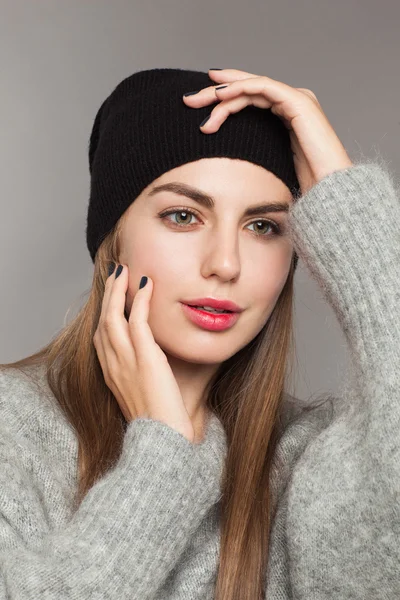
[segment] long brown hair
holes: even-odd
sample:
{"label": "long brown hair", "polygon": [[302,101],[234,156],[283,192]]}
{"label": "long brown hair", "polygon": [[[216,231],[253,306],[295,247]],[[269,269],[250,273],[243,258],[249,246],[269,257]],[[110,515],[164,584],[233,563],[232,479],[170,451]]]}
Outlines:
{"label": "long brown hair", "polygon": [[[215,593],[216,600],[262,600],[264,596],[264,581],[267,564],[271,522],[273,517],[270,493],[270,478],[271,462],[280,433],[280,408],[282,404],[286,377],[294,355],[292,314],[293,310],[293,284],[294,266],[293,261],[288,277],[271,315],[261,331],[248,345],[220,365],[219,369],[207,386],[205,396],[207,407],[218,416],[227,434],[228,450],[222,489],[220,561]],[[120,251],[120,232],[124,219],[124,214],[98,249],[95,260],[93,281],[88,300],[75,317],[44,347],[34,354],[12,363],[1,364],[0,368],[19,368],[39,364],[45,365],[48,384],[57,402],[75,431],[78,439],[78,484],[75,507],[78,508],[86,493],[117,461],[121,451],[126,423],[118,403],[106,384],[93,342],[93,337],[99,320],[109,262],[118,262]]]}

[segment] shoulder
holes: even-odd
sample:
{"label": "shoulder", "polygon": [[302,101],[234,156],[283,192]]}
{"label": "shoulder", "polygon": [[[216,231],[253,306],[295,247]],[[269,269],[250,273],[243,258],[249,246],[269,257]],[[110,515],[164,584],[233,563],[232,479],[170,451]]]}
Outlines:
{"label": "shoulder", "polygon": [[323,428],[330,423],[341,403],[341,399],[330,392],[325,392],[313,400],[309,399],[307,400],[301,399],[287,393],[284,394],[284,399],[282,403],[280,412],[282,425],[285,428],[291,424],[296,424],[309,422],[310,424],[318,429]]}
{"label": "shoulder", "polygon": [[45,536],[53,529],[65,523],[70,517],[75,498],[77,457],[77,439],[62,417],[56,399],[51,397],[51,390],[47,389],[42,377],[44,371],[26,367],[22,370],[8,367],[0,370],[0,516],[8,525],[0,534],[2,548],[19,548],[21,543],[36,550],[42,543]]}
{"label": "shoulder", "polygon": [[324,394],[312,401],[299,399],[285,392],[280,408],[279,421],[279,438],[275,449],[271,474],[273,500],[274,504],[283,493],[299,460],[307,448],[322,432],[326,430],[335,419],[335,415],[339,412],[342,403],[341,399],[329,393]]}
{"label": "shoulder", "polygon": [[73,429],[67,420],[50,389],[47,383],[45,366],[41,365],[15,369],[10,367],[0,370],[0,428],[6,427],[9,434],[13,435],[22,443],[26,443],[32,447],[47,449],[50,453],[56,444],[55,451],[62,446],[70,447],[75,445],[76,441]]}
{"label": "shoulder", "polygon": [[332,423],[341,410],[344,400],[328,392],[319,396],[313,400],[304,400],[286,393],[280,409],[280,415],[279,419],[281,431],[281,444],[289,446],[298,458],[310,441],[314,439]]}

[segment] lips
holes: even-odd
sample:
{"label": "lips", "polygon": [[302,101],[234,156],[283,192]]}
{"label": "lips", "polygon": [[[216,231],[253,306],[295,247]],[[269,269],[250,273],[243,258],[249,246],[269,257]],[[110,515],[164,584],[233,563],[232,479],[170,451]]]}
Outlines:
{"label": "lips", "polygon": [[214,314],[219,314],[230,313],[235,312],[225,309],[215,309],[212,307],[208,305],[206,305],[207,307],[200,305],[191,305],[191,304],[187,306],[189,306]]}
{"label": "lips", "polygon": [[182,307],[187,317],[196,325],[204,329],[212,331],[222,331],[231,328],[236,323],[240,316],[239,312],[219,313],[207,312],[203,310],[195,308],[185,303],[181,302]]}
{"label": "lips", "polygon": [[184,304],[190,306],[205,307],[205,306],[219,310],[223,310],[236,313],[239,313],[245,310],[230,300],[220,299],[208,297],[209,298],[202,298],[185,300],[181,301]]}

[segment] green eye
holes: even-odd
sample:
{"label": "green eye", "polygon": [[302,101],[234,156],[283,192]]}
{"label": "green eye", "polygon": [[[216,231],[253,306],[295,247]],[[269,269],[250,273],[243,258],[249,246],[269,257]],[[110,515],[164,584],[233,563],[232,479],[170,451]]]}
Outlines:
{"label": "green eye", "polygon": [[[265,219],[258,219],[249,224],[250,225],[260,224],[269,225],[272,229],[273,233],[268,235],[269,234],[257,233],[255,231],[257,237],[265,237],[278,236],[283,234],[282,229],[278,224],[273,221]],[[180,207],[162,213],[158,216],[163,220],[166,219],[168,216],[178,214],[184,214],[188,217],[197,217],[196,213],[192,210],[188,208],[184,207]],[[182,223],[173,222],[171,219],[168,219],[169,222],[179,228],[183,228],[188,225],[193,224],[188,222]]]}

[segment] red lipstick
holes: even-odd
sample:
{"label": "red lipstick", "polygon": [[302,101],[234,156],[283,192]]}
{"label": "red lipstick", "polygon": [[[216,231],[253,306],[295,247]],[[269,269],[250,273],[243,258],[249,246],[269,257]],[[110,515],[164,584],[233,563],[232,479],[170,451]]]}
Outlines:
{"label": "red lipstick", "polygon": [[209,298],[200,298],[182,301],[184,304],[194,306],[200,306],[205,307],[205,306],[221,310],[226,310],[232,312],[241,312],[245,310],[233,302],[229,300],[220,299],[208,297]]}
{"label": "red lipstick", "polygon": [[[243,309],[240,309],[240,312],[212,313],[200,308],[196,308],[185,303],[181,302],[185,315],[195,324],[204,329],[212,331],[222,331],[231,328],[237,321]],[[219,306],[215,307],[210,303],[210,299],[207,299],[207,304],[203,305],[204,306],[215,308],[220,308],[221,304],[227,305],[227,302],[218,302]],[[206,299],[202,299],[203,303]],[[231,302],[229,306],[233,306]],[[225,308],[224,308],[224,310],[230,310]],[[196,300],[197,303],[200,300]]]}

